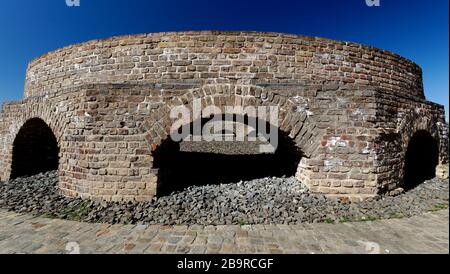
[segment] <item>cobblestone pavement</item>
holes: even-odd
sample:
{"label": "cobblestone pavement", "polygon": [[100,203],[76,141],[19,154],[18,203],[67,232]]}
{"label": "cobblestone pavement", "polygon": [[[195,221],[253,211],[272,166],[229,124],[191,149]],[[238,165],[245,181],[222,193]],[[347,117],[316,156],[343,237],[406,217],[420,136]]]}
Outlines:
{"label": "cobblestone pavement", "polygon": [[449,253],[449,211],[446,209],[406,219],[395,219],[376,221],[334,224],[270,225],[230,226],[167,226],[90,224],[77,222],[37,217],[0,210],[0,253],[67,253],[80,251],[82,253],[242,253],[370,253],[374,252],[387,253]]}

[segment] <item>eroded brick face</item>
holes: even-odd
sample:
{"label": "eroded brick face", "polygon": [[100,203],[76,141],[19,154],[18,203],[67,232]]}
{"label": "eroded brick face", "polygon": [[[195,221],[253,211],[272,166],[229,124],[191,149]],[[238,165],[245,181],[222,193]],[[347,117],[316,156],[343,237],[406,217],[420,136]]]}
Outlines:
{"label": "eroded brick face", "polygon": [[402,185],[404,159],[409,141],[417,130],[426,130],[437,140],[439,148],[439,164],[448,163],[448,130],[442,106],[426,101],[423,92],[421,69],[413,63],[397,55],[367,46],[312,37],[272,33],[242,32],[181,32],[123,36],[77,44],[44,55],[31,62],[27,70],[24,100],[5,104],[0,115],[0,180],[8,180],[11,174],[13,144],[21,127],[31,118],[40,118],[51,128],[58,142],[60,187],[64,195],[107,200],[147,200],[157,195],[158,171],[153,168],[153,152],[168,136],[172,121],[169,117],[170,109],[175,106],[191,104],[194,99],[201,99],[204,106],[276,106],[280,107],[279,128],[292,138],[303,155],[298,168],[297,177],[308,185],[312,191],[354,198],[364,198],[395,190]]}

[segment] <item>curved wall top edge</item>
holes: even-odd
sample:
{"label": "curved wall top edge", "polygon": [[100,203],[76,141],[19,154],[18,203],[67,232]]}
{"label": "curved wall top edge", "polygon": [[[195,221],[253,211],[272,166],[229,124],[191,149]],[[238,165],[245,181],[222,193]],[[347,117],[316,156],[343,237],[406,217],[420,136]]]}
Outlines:
{"label": "curved wall top edge", "polygon": [[28,66],[25,84],[25,97],[56,91],[61,88],[84,83],[164,82],[175,81],[179,82],[200,81],[207,83],[288,83],[292,84],[308,82],[317,83],[328,81],[373,85],[404,94],[412,94],[423,99],[422,73],[419,66],[409,60],[391,52],[360,44],[333,40],[325,38],[272,32],[224,31],[190,31],[188,32],[169,32],[118,36],[79,43],[49,52],[33,60]]}

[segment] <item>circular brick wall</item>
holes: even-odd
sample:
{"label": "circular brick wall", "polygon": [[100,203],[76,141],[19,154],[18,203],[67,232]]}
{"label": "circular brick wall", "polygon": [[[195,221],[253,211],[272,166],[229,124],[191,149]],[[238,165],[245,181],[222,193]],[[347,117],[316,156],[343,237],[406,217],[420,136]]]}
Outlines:
{"label": "circular brick wall", "polygon": [[29,64],[26,76],[25,97],[47,94],[61,88],[84,83],[133,83],[137,82],[154,83],[181,81],[191,83],[235,83],[239,84],[266,83],[292,84],[331,81],[377,86],[399,93],[410,94],[423,98],[423,92],[421,70],[417,65],[395,54],[368,46],[313,37],[275,33],[201,31],[203,32],[184,32],[162,33],[121,36],[72,45],[46,54],[36,59]]}
{"label": "circular brick wall", "polygon": [[38,118],[45,122],[55,135],[59,150],[59,187],[64,195],[103,200],[148,200],[157,195],[161,183],[155,153],[168,138],[173,121],[169,115],[171,109],[200,100],[204,106],[215,106],[222,109],[228,106],[275,106],[279,108],[278,129],[292,141],[302,156],[298,165],[296,177],[314,192],[359,199],[370,197],[386,192],[394,192],[403,184],[405,155],[409,141],[418,129],[426,131],[438,141],[440,165],[448,162],[448,131],[443,106],[426,101],[423,92],[421,69],[414,63],[395,54],[368,46],[314,37],[274,33],[197,31],[187,32],[147,34],[115,37],[73,45],[45,54],[30,63],[27,71],[24,100],[5,104],[0,114],[0,180],[10,179],[14,154],[14,141],[23,125],[30,119]]}

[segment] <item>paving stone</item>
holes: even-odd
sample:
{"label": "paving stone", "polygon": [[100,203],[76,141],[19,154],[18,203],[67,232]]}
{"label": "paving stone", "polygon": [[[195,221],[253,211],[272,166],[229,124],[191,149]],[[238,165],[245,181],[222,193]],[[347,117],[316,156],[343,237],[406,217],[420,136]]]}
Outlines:
{"label": "paving stone", "polygon": [[[263,226],[253,227],[249,230],[236,229],[236,227],[213,229],[204,227],[191,231],[183,232],[185,236],[177,236],[180,230],[173,227],[150,226],[140,227],[129,225],[120,225],[108,228],[108,232],[104,233],[97,224],[77,223],[78,229],[73,231],[84,231],[86,233],[68,232],[75,222],[60,220],[54,220],[44,228],[31,224],[43,223],[48,220],[40,217],[23,218],[20,214],[12,214],[0,208],[0,253],[67,253],[66,247],[69,242],[78,243],[81,253],[191,253],[195,254],[212,253],[317,253],[367,253],[374,247],[381,253],[391,254],[398,253],[449,253],[449,210],[442,210],[404,219],[375,221],[368,223],[319,224],[310,224],[306,230],[303,226]],[[24,219],[21,223],[14,222],[15,218]],[[145,235],[150,238],[141,238]],[[17,223],[10,227],[11,223]]]}
{"label": "paving stone", "polygon": [[183,239],[180,237],[171,237],[169,238],[168,238],[167,242],[170,244],[177,244]]}
{"label": "paving stone", "polygon": [[209,236],[207,241],[209,245],[210,244],[215,244],[219,245],[222,244],[223,240],[223,237],[222,237],[218,235],[213,235]]}

